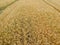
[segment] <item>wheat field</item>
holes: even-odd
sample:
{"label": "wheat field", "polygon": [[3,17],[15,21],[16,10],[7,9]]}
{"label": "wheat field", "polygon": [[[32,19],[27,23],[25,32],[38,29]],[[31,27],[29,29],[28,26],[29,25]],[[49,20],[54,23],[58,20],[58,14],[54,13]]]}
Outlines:
{"label": "wheat field", "polygon": [[60,45],[60,0],[0,0],[0,45]]}

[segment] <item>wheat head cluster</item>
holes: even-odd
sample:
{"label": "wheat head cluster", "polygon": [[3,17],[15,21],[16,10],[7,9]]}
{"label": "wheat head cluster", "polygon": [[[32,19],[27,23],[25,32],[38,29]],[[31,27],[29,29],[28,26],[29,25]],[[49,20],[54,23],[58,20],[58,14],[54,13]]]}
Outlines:
{"label": "wheat head cluster", "polygon": [[[53,3],[51,3],[52,5],[54,3],[55,5],[53,5],[58,8],[55,8],[51,5],[50,4],[50,2],[47,0],[46,0],[48,3],[45,2],[45,0],[0,0],[0,45],[60,45],[60,12],[58,11],[59,9],[58,10],[59,7],[57,3],[56,5],[54,2],[53,0],[50,1],[53,1]],[[60,2],[58,0],[55,1],[58,2],[56,1]]]}

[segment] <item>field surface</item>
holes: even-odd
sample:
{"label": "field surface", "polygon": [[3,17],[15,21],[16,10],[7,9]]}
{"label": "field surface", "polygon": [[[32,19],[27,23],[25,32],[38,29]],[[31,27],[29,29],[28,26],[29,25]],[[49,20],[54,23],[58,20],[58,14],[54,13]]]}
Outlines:
{"label": "field surface", "polygon": [[0,45],[60,45],[60,0],[0,0]]}

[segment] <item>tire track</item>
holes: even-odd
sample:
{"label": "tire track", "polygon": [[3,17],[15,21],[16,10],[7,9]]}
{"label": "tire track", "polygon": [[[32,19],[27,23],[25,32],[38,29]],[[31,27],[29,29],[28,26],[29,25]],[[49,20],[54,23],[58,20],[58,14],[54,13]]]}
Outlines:
{"label": "tire track", "polygon": [[51,3],[45,0],[43,0],[46,4],[51,6],[52,7],[57,11],[60,13],[60,10]]}
{"label": "tire track", "polygon": [[7,5],[1,8],[0,9],[0,15],[3,11],[4,10],[11,5],[17,1],[18,0],[16,0]]}
{"label": "tire track", "polygon": [[[13,9],[13,8],[9,7],[10,6],[15,3],[15,2],[18,1],[18,0],[15,1],[12,3],[4,8],[4,10],[1,11],[1,13],[0,13],[0,21],[3,21],[5,17],[6,18],[6,16],[8,16]],[[3,18],[1,16],[3,16]],[[16,7],[16,6],[13,6]],[[14,8],[14,9],[16,9]],[[7,7],[8,7],[8,8]],[[7,9],[6,8],[7,8]],[[10,8],[11,8],[11,9]],[[6,9],[6,10],[5,9]],[[4,11],[4,12],[3,11]],[[8,12],[7,11],[8,11]],[[2,13],[3,12],[3,13]],[[7,12],[7,13],[6,12]],[[4,15],[4,16],[3,15]]]}
{"label": "tire track", "polygon": [[12,1],[11,3],[7,4],[2,7],[0,7],[0,10],[2,10],[9,6],[18,0],[14,0],[16,1]]}

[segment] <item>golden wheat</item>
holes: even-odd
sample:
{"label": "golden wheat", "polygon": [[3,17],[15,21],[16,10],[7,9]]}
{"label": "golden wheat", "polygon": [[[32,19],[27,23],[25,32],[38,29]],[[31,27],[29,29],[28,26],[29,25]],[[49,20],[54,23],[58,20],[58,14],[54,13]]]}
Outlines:
{"label": "golden wheat", "polygon": [[60,45],[60,31],[59,33],[60,29],[60,13],[55,9],[51,6],[47,4],[47,3],[42,0],[19,0],[15,2],[4,10],[3,11],[0,15],[0,45]]}

